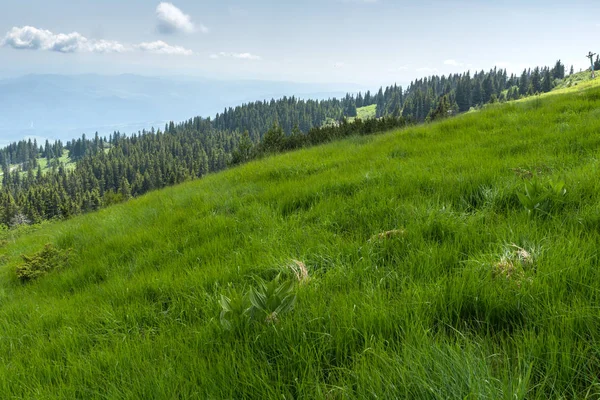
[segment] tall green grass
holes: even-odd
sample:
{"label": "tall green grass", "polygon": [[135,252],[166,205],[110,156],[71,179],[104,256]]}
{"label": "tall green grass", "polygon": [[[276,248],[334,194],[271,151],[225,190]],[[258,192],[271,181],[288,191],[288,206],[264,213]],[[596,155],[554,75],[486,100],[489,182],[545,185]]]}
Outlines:
{"label": "tall green grass", "polygon": [[[592,398],[600,397],[600,179],[600,88],[596,87],[488,108],[446,121],[370,137],[357,137],[324,146],[264,159],[194,182],[152,193],[124,204],[67,221],[46,224],[23,233],[3,232],[0,250],[0,388],[3,398],[67,399],[278,398],[362,399],[367,398],[478,398],[501,399]],[[248,291],[258,280],[295,279],[292,259],[305,263],[311,280],[293,287],[297,297],[294,310],[279,317],[279,323],[251,323],[239,330],[225,330],[220,321],[221,295]],[[70,252],[68,264],[30,283],[22,285],[15,272],[22,255],[38,254],[47,243]],[[532,176],[543,185],[564,181],[566,193],[543,213],[530,213],[519,198]]]}

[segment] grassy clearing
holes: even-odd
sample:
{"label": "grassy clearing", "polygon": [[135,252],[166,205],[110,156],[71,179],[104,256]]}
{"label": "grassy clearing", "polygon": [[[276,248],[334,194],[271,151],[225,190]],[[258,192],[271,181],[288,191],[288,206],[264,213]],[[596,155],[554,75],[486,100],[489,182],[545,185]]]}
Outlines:
{"label": "grassy clearing", "polygon": [[[66,170],[74,170],[76,167],[76,162],[71,161],[68,150],[64,150],[62,156],[58,159],[58,163],[63,165]],[[48,160],[44,157],[39,157],[37,160],[38,164],[41,168],[44,174],[50,170]],[[9,166],[11,172],[21,167],[21,165],[14,164]],[[22,172],[19,174],[23,177],[27,176],[27,172]],[[34,168],[34,174],[37,170],[37,168]],[[0,172],[0,176],[4,176],[2,172]]]}
{"label": "grassy clearing", "polygon": [[[600,241],[600,88],[594,88],[490,107],[449,120],[374,137],[360,137],[258,161],[192,182],[150,194],[121,205],[63,222],[45,224],[23,233],[3,232],[0,236],[0,390],[5,398],[158,398],[485,398],[496,399],[597,398],[600,394],[600,274],[598,248]],[[294,287],[296,306],[276,323],[256,323],[225,331],[219,320],[221,295],[232,296],[279,275],[293,281],[295,259],[305,264],[310,279]],[[68,263],[27,284],[20,283],[15,271],[23,262],[21,255],[39,255],[47,243],[69,254]],[[541,199],[526,210],[518,195]],[[539,192],[526,191],[526,182],[538,182]],[[551,191],[564,181],[567,194]]]}
{"label": "grassy clearing", "polygon": [[349,117],[347,118],[349,122],[353,122],[357,118],[362,120],[373,119],[376,117],[376,110],[377,106],[375,105],[372,105],[368,106],[357,108],[357,116],[355,117]]}
{"label": "grassy clearing", "polygon": [[376,114],[376,107],[378,107],[374,104],[369,106],[357,108],[357,117],[360,119],[364,120],[372,118],[375,118]]}
{"label": "grassy clearing", "polygon": [[[68,150],[64,150],[62,155],[58,160],[58,164],[63,164],[64,166],[67,170],[71,170],[75,169],[76,165],[76,163],[72,161],[69,155],[69,151]],[[48,161],[46,158],[42,157],[38,159],[38,163],[41,167],[42,168],[42,172],[44,173],[49,170]]]}
{"label": "grassy clearing", "polygon": [[600,80],[600,73],[596,70],[596,78],[592,80],[590,71],[582,71],[565,77],[558,85],[554,90],[554,92],[561,93],[567,92],[569,91],[564,89],[574,88],[575,90],[576,86],[578,90],[584,90],[597,85]]}

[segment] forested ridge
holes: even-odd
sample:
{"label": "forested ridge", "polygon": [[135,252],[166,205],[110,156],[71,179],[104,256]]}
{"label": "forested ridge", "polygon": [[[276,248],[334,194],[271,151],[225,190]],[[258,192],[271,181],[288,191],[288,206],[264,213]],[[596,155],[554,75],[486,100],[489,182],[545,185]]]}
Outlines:
{"label": "forested ridge", "polygon": [[[162,187],[201,177],[208,173],[223,170],[229,165],[241,163],[263,155],[321,143],[355,134],[370,134],[405,125],[443,118],[489,103],[511,100],[552,90],[558,80],[565,78],[565,67],[559,60],[554,66],[524,70],[520,76],[510,75],[503,69],[442,76],[433,76],[413,81],[406,89],[397,85],[381,88],[375,93],[347,94],[344,99],[314,100],[301,100],[295,97],[285,97],[279,100],[259,101],[227,109],[212,118],[196,117],[177,124],[171,122],[162,129],[143,131],[128,136],[117,131],[108,137],[83,137],[71,141],[40,144],[30,140],[13,143],[0,151],[0,164],[2,168],[2,187],[0,191],[0,224],[12,226],[56,218],[66,218],[83,212],[92,211]],[[376,104],[376,120],[347,120],[357,116],[357,108]],[[66,150],[76,166],[68,169],[60,160]],[[43,171],[40,160],[45,157],[47,168]]]}

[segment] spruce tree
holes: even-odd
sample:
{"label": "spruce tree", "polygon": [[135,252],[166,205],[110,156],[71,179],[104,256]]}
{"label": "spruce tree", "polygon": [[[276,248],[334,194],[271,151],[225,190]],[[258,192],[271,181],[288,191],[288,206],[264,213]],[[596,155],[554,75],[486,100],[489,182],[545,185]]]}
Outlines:
{"label": "spruce tree", "polygon": [[565,67],[560,60],[558,60],[555,65],[552,71],[552,75],[554,79],[563,79],[565,76]]}
{"label": "spruce tree", "polygon": [[524,96],[528,94],[529,87],[530,85],[528,71],[524,70],[519,80],[519,95]]}
{"label": "spruce tree", "polygon": [[382,88],[380,88],[378,93],[376,97],[376,118],[380,118],[384,116],[385,114],[385,99]]}
{"label": "spruce tree", "polygon": [[542,84],[542,91],[545,92],[549,92],[552,90],[553,86],[553,78],[551,74],[549,69],[544,70],[544,76]]}
{"label": "spruce tree", "polygon": [[120,185],[119,192],[123,197],[123,200],[129,200],[131,197],[131,187],[126,177],[122,177]]}
{"label": "spruce tree", "polygon": [[277,152],[283,150],[285,140],[285,136],[282,128],[278,124],[274,124],[267,132],[264,137],[261,143],[261,148],[263,152],[270,153]]}
{"label": "spruce tree", "polygon": [[539,67],[536,67],[533,72],[531,76],[531,84],[533,89],[533,93],[532,94],[540,93],[542,90],[542,79]]}

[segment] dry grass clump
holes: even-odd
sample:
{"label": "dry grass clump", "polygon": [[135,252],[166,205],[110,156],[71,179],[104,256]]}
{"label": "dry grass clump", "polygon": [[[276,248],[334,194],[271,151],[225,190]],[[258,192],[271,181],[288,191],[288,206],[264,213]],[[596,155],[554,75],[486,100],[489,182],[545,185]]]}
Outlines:
{"label": "dry grass clump", "polygon": [[532,179],[534,176],[534,174],[529,170],[522,168],[512,168],[511,171],[518,177],[522,179]]}
{"label": "dry grass clump", "polygon": [[534,270],[534,258],[531,252],[515,244],[511,244],[508,249],[498,262],[494,263],[492,273],[495,278],[503,278],[515,282],[519,287],[525,281],[529,282],[533,281],[531,275]]}
{"label": "dry grass clump", "polygon": [[291,264],[289,264],[289,267],[297,278],[298,282],[303,283],[307,283],[310,279],[306,266],[303,262],[293,259]]}
{"label": "dry grass clump", "polygon": [[531,252],[528,251],[514,244],[511,244],[511,247],[515,249],[514,252],[514,256],[523,264],[529,266],[533,266],[534,262],[533,256],[532,256]]}
{"label": "dry grass clump", "polygon": [[369,241],[371,242],[377,240],[387,240],[393,238],[393,237],[402,236],[406,233],[404,229],[396,229],[392,230],[386,231],[373,236]]}

